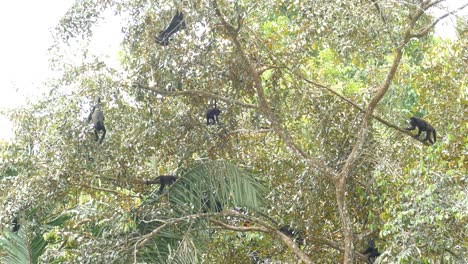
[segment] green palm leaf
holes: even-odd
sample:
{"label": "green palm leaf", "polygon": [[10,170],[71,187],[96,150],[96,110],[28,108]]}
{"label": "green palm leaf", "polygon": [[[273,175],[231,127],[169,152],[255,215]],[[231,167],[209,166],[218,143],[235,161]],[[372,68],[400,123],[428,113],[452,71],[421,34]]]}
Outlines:
{"label": "green palm leaf", "polygon": [[38,263],[38,259],[44,251],[47,243],[40,234],[31,239],[24,233],[23,229],[18,230],[18,234],[11,232],[6,232],[4,237],[0,237],[0,247],[6,252],[6,256],[4,256],[1,260],[2,263],[15,264],[19,264],[32,263],[30,264]]}
{"label": "green palm leaf", "polygon": [[[161,196],[154,192],[146,203],[153,205],[158,202],[162,204],[169,203],[166,214],[157,216],[161,220],[208,212],[217,212],[231,208],[258,209],[261,205],[261,198],[265,190],[263,186],[248,172],[226,161],[208,161],[198,163],[189,169],[171,186]],[[139,260],[152,260],[159,259],[158,263],[197,263],[205,245],[204,241],[210,239],[209,222],[206,218],[194,218],[175,225],[171,225],[164,229],[146,245],[144,250],[139,252]],[[161,221],[146,221],[140,225],[143,233],[147,233],[161,226]],[[164,211],[164,208],[157,206],[158,210]],[[152,220],[156,217],[151,216]]]}

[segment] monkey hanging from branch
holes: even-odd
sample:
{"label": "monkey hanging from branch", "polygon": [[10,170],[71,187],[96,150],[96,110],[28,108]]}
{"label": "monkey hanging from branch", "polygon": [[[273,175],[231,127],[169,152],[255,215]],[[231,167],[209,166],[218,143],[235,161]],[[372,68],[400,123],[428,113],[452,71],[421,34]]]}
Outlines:
{"label": "monkey hanging from branch", "polygon": [[[88,118],[88,122],[92,120],[94,128],[95,138],[96,136],[96,141],[99,141],[99,143],[102,143],[104,139],[106,134],[106,130],[104,124],[104,114],[103,114],[101,102],[100,97],[98,97],[97,100],[97,104],[93,107],[91,112]],[[98,131],[103,131],[101,138],[99,138]]]}
{"label": "monkey hanging from branch", "polygon": [[163,46],[167,46],[169,43],[169,38],[174,34],[180,30],[186,28],[186,25],[183,13],[177,9],[176,12],[167,28],[159,32],[158,36],[156,38],[156,43],[157,43]]}

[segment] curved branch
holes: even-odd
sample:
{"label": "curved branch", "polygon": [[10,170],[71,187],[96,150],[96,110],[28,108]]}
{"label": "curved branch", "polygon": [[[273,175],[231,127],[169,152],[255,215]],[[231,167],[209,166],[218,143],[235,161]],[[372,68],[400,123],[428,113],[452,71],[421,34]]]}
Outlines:
{"label": "curved branch", "polygon": [[[335,95],[342,100],[349,104],[356,109],[362,113],[365,113],[366,110],[361,107],[354,102],[339,93],[333,89],[329,87],[315,82],[311,80],[306,78],[303,73],[298,73],[292,72],[288,67],[288,70],[300,78],[307,83],[326,90],[327,91]],[[405,129],[391,123],[376,115],[372,113],[371,117],[376,120],[383,124],[400,132],[410,136],[414,139],[419,141],[424,144],[428,146],[432,145],[431,144],[427,142],[417,138],[410,132]]]}
{"label": "curved branch", "polygon": [[[254,223],[259,226],[243,227],[233,226],[222,222],[218,220],[211,219],[210,221],[215,224],[223,228],[239,232],[261,232],[269,234],[285,243],[300,259],[307,263],[308,262],[303,259],[297,254],[304,253],[297,246],[295,242],[289,237],[280,231],[276,228],[254,217],[242,214],[236,211],[228,211],[227,214],[234,216],[238,218],[242,218]],[[326,245],[330,247],[339,251],[344,252],[344,249],[339,245],[331,241],[321,238],[316,238],[312,239],[306,238],[307,241],[311,241],[312,243],[322,245]],[[357,253],[358,256],[363,260],[367,259],[363,254]],[[293,250],[295,245],[300,252]],[[310,258],[306,255],[307,259]]]}
{"label": "curved branch", "polygon": [[314,167],[324,171],[326,177],[332,179],[335,177],[336,173],[322,161],[309,156],[304,150],[294,143],[292,139],[282,125],[275,113],[271,109],[264,93],[262,82],[257,71],[250,62],[242,47],[237,34],[233,26],[227,23],[218,7],[216,0],[213,0],[213,5],[216,13],[224,27],[226,28],[236,48],[244,62],[250,75],[254,81],[255,87],[259,101],[259,109],[266,118],[271,122],[272,126],[275,131],[290,149],[303,158]]}
{"label": "curved branch", "polygon": [[448,12],[445,14],[439,17],[428,26],[420,31],[421,32],[411,34],[411,37],[418,38],[419,38],[423,37],[427,35],[431,29],[435,27],[435,25],[443,19],[450,15],[457,13],[457,12],[463,10],[466,6],[467,8],[468,4],[467,2],[466,4],[452,11]]}
{"label": "curved branch", "polygon": [[216,220],[210,220],[214,223],[224,228],[232,230],[241,232],[256,231],[260,232],[267,233],[280,240],[288,246],[291,250],[299,259],[305,263],[309,264],[313,263],[309,256],[305,254],[293,240],[289,237],[274,227],[264,223],[256,218],[248,216],[232,210],[226,212],[226,215],[231,215],[237,217],[246,219],[260,226],[261,227],[238,227],[229,225]]}
{"label": "curved branch", "polygon": [[345,197],[346,193],[346,181],[354,164],[361,153],[363,146],[368,134],[369,121],[371,118],[376,107],[388,90],[393,80],[402,58],[403,54],[403,48],[407,45],[411,38],[411,32],[419,19],[422,16],[426,10],[440,0],[437,0],[427,5],[421,4],[421,9],[418,10],[407,26],[400,45],[395,49],[392,63],[384,81],[377,90],[375,94],[370,101],[365,112],[361,126],[355,143],[341,170],[337,179],[335,182],[335,192],[340,219],[343,225],[344,243],[345,252],[344,253],[343,263],[353,263],[355,254],[354,243],[354,236],[351,219],[350,219]]}

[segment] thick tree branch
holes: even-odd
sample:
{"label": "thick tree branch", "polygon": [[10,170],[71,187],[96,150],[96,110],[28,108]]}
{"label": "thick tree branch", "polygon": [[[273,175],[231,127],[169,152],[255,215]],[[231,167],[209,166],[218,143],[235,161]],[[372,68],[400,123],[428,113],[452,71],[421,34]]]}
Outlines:
{"label": "thick tree branch", "polygon": [[238,51],[244,62],[250,75],[254,81],[255,87],[259,101],[259,109],[262,113],[271,123],[274,130],[291,150],[309,162],[312,166],[325,172],[326,176],[331,179],[335,178],[336,173],[322,161],[309,156],[305,151],[296,144],[293,141],[281,124],[281,123],[276,115],[271,109],[264,93],[262,82],[259,74],[250,62],[238,38],[237,32],[231,24],[227,23],[218,7],[216,0],[213,0],[213,5],[216,13],[232,40],[237,51]]}
{"label": "thick tree branch", "polygon": [[361,126],[355,143],[352,150],[343,166],[335,183],[336,197],[340,217],[343,227],[345,253],[344,254],[343,263],[353,263],[355,254],[354,245],[354,234],[346,203],[346,181],[354,164],[361,152],[368,133],[369,120],[370,120],[376,107],[388,90],[393,80],[402,58],[404,48],[408,43],[411,38],[411,32],[415,26],[418,20],[428,8],[437,2],[436,1],[426,5],[421,4],[421,8],[414,15],[407,26],[400,45],[395,49],[392,63],[385,79],[372,98],[365,112]]}
{"label": "thick tree branch", "polygon": [[[294,241],[276,228],[254,217],[242,214],[236,211],[229,211],[227,214],[250,221],[258,226],[245,227],[233,226],[222,222],[218,220],[210,219],[211,222],[223,228],[239,232],[260,232],[267,233],[278,239],[282,241],[302,260],[307,263],[298,254],[303,251],[299,249]],[[315,238],[304,238],[305,240],[317,245],[325,245],[342,252],[345,250],[339,245],[333,242],[326,239],[313,237]],[[357,254],[362,260],[366,260],[366,258],[363,254]],[[300,252],[293,250],[295,245]],[[310,258],[306,255],[307,259]]]}

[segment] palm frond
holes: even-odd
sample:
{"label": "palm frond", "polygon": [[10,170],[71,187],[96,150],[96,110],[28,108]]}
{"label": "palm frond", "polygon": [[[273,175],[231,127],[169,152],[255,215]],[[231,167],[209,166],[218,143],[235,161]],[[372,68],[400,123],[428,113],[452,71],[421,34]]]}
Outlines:
{"label": "palm frond", "polygon": [[[248,172],[226,161],[199,162],[189,169],[171,186],[161,195],[154,192],[145,203],[153,206],[166,214],[150,215],[148,221],[140,222],[140,231],[145,234],[161,226],[165,219],[176,218],[199,213],[210,212],[217,212],[229,208],[258,209],[261,205],[261,198],[265,191],[264,187]],[[206,219],[194,218],[169,227],[163,230],[146,245],[144,250],[139,251],[139,260],[152,260],[159,259],[158,263],[197,263],[205,245],[204,241],[210,238],[211,234],[208,227],[210,223]]]}
{"label": "palm frond", "polygon": [[11,232],[6,232],[4,236],[0,238],[0,247],[6,252],[6,256],[1,259],[1,263],[16,264],[22,264],[29,263],[33,264],[38,263],[38,259],[44,251],[47,243],[40,234],[31,239],[26,235],[23,228],[18,231],[18,234]]}
{"label": "palm frond", "polygon": [[196,213],[206,211],[218,211],[223,208],[235,207],[252,208],[258,208],[261,204],[261,198],[264,192],[264,187],[252,177],[252,175],[231,163],[224,161],[209,161],[197,164],[189,170],[168,190],[169,202],[173,205],[175,210],[182,215],[189,213]]}

